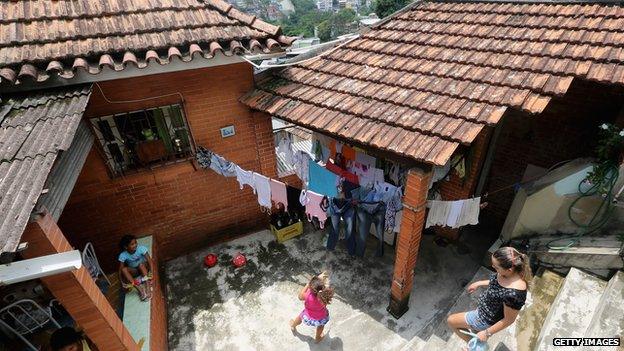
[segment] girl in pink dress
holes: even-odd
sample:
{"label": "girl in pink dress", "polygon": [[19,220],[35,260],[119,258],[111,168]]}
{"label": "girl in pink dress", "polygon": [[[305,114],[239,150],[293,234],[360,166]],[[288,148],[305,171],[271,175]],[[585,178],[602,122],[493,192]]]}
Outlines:
{"label": "girl in pink dress", "polygon": [[316,332],[315,341],[318,343],[324,338],[323,331],[325,325],[329,320],[329,313],[326,306],[330,304],[334,293],[333,288],[329,287],[328,277],[326,271],[318,275],[313,277],[299,293],[298,298],[304,302],[304,310],[294,319],[290,321],[291,330],[296,333],[296,327],[303,322],[307,325],[316,327]]}

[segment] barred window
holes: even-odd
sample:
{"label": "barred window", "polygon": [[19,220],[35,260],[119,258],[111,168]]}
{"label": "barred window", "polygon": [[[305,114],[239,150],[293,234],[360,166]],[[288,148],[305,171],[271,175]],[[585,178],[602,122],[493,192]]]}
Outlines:
{"label": "barred window", "polygon": [[100,143],[103,155],[111,171],[115,176],[165,163],[187,158],[192,154],[192,146],[188,125],[180,104],[166,106],[131,112],[92,118],[90,121],[97,139]]}

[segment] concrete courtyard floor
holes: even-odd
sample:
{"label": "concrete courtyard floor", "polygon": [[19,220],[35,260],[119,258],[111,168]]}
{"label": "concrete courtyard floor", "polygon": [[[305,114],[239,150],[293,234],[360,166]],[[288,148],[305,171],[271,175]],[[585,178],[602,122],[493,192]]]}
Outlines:
{"label": "concrete courtyard floor", "polygon": [[[484,237],[472,233],[463,250],[453,244],[442,248],[435,244],[432,236],[423,236],[409,309],[403,317],[397,320],[387,313],[394,260],[394,249],[387,245],[384,258],[373,258],[375,242],[371,236],[365,258],[349,257],[341,240],[336,251],[329,253],[324,249],[325,234],[307,226],[304,234],[279,245],[269,231],[261,231],[236,240],[201,250],[168,262],[165,271],[169,326],[169,343],[171,351],[212,350],[401,350],[410,341],[412,347],[426,341],[440,322],[446,319],[446,313],[463,287],[476,272],[489,243]],[[333,303],[329,305],[330,321],[326,328],[327,335],[321,343],[314,344],[314,328],[301,325],[296,334],[291,333],[287,322],[302,310],[303,303],[297,299],[297,293],[312,274],[316,274],[328,269],[336,293]],[[231,258],[239,252],[244,253],[248,259],[246,267],[235,269],[231,263]],[[209,253],[216,253],[219,258],[218,266],[209,269],[203,266],[203,257]]]}

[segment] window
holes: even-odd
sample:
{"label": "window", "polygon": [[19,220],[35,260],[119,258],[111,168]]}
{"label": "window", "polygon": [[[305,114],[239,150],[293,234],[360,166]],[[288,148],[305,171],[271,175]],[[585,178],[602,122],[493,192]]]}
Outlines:
{"label": "window", "polygon": [[128,172],[151,166],[155,164],[188,158],[192,151],[189,130],[181,106],[177,104],[173,105],[132,112],[100,117],[91,119],[91,124],[102,149],[108,165],[114,175],[122,175]]}

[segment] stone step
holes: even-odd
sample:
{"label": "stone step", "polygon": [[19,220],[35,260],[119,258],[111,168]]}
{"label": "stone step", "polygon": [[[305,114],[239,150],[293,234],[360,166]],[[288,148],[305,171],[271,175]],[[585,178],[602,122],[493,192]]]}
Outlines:
{"label": "stone step", "polygon": [[574,268],[572,268],[566,277],[564,282],[555,299],[548,313],[537,341],[534,350],[545,351],[554,351],[560,349],[553,345],[553,338],[558,337],[582,337],[585,333],[595,311],[598,306],[601,297],[606,288],[607,282]]}
{"label": "stone step", "polygon": [[434,334],[433,334],[427,341],[419,350],[420,351],[442,351],[446,350],[447,344],[446,346],[446,342]]}
{"label": "stone step", "polygon": [[[447,315],[459,312],[465,312],[477,308],[477,298],[483,290],[483,287],[471,294],[469,294],[464,287],[461,294],[457,297],[456,301],[452,306],[448,312]],[[446,318],[439,323],[434,332],[433,333],[444,340],[448,340],[453,332],[447,327]],[[484,267],[480,267],[468,284],[480,280],[487,280],[492,272]]]}
{"label": "stone step", "polygon": [[553,236],[547,236],[530,239],[531,251],[541,262],[557,266],[570,267],[574,267],[582,269],[620,269],[624,268],[624,263],[619,255],[623,245],[616,235],[599,236],[587,236],[580,238],[578,243],[571,247],[564,250],[552,249],[548,248],[548,242],[551,246],[566,246],[569,242],[569,237]]}
{"label": "stone step", "polygon": [[624,333],[624,272],[619,271],[609,281],[591,321],[584,337],[622,337]]}
{"label": "stone step", "polygon": [[515,332],[517,351],[530,351],[534,348],[545,320],[550,308],[558,293],[564,281],[564,277],[556,273],[549,270],[545,270],[538,273],[534,278],[527,296],[527,302],[520,312],[515,327]]}
{"label": "stone step", "polygon": [[[362,311],[346,319],[334,322],[331,321],[326,328],[328,334],[332,342],[340,341],[340,345],[330,345],[330,349],[335,349],[340,346],[347,350],[375,350],[377,345],[383,345],[388,350],[400,350],[409,342],[394,330],[390,329],[384,324],[377,321],[372,315],[379,315],[380,311]],[[354,333],[354,331],[363,331],[360,333]]]}

